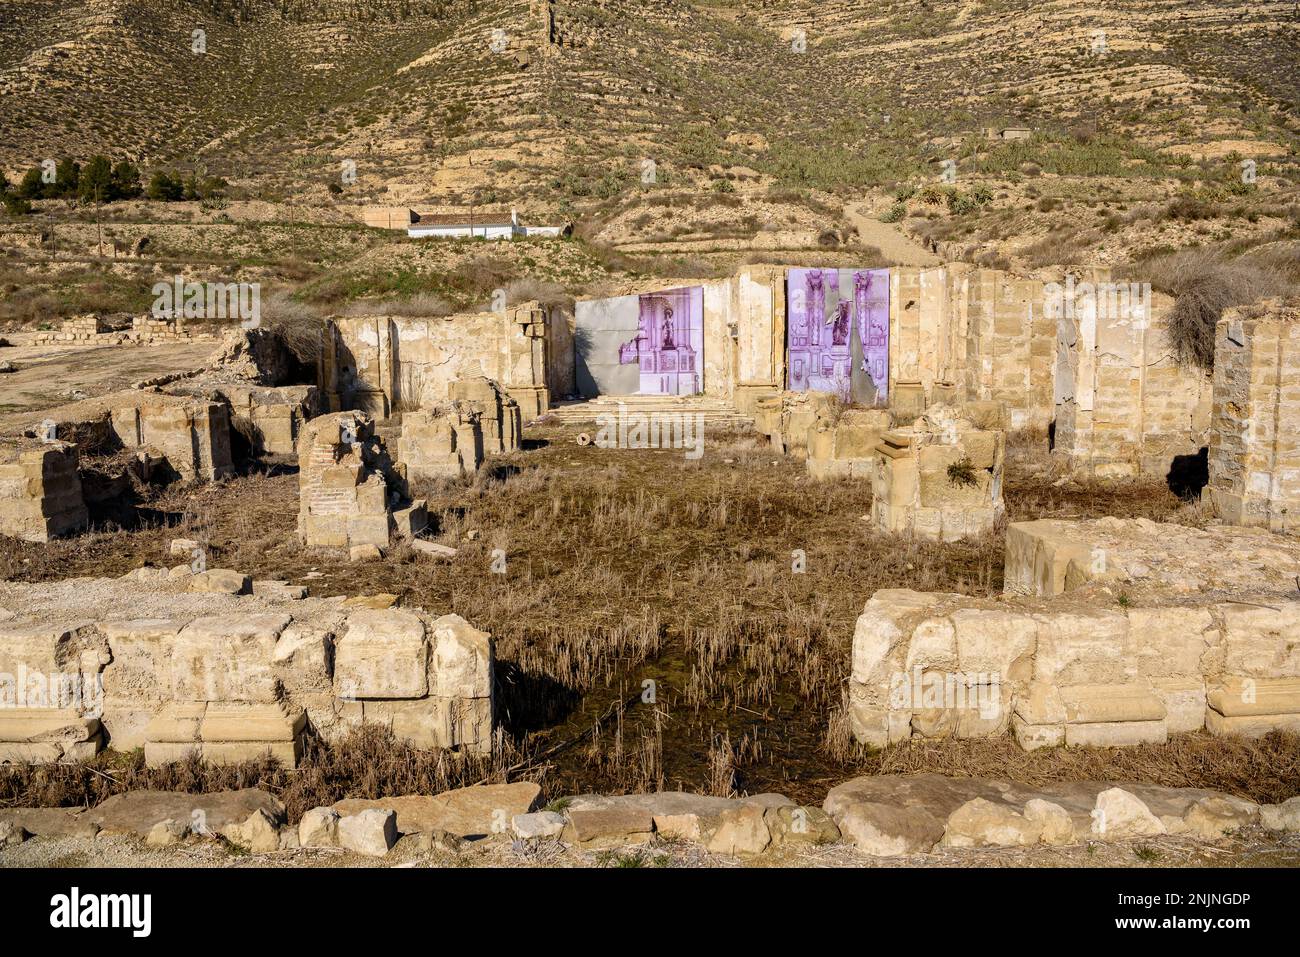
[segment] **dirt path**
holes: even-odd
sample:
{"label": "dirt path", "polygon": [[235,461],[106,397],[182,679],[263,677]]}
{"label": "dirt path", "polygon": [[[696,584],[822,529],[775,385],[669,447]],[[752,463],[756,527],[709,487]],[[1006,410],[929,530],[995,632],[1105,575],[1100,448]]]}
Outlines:
{"label": "dirt path", "polygon": [[859,241],[864,245],[878,247],[890,264],[908,266],[936,266],[940,264],[940,259],[908,236],[898,227],[880,221],[867,215],[862,206],[845,206],[845,216],[858,232]]}

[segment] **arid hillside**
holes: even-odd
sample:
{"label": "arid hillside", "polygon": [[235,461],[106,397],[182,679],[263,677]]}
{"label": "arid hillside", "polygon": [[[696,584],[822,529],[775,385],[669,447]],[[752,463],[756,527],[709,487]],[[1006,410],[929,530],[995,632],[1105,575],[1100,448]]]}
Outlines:
{"label": "arid hillside", "polygon": [[[216,266],[233,257],[260,268],[290,258],[304,267],[281,271],[291,288],[338,260],[315,247],[338,245],[315,227],[351,224],[362,204],[515,207],[528,221],[573,221],[580,237],[624,258],[603,260],[611,277],[639,269],[677,276],[721,270],[758,252],[788,261],[833,250],[886,263],[962,259],[1028,272],[1070,264],[1124,265],[1197,245],[1294,259],[1300,219],[1300,21],[1290,0],[1246,4],[1153,0],[1090,3],[959,0],[812,3],[807,0],[598,0],[79,0],[12,0],[0,25],[0,168],[12,185],[39,163],[106,155],[135,162],[145,183],[157,169],[222,178],[221,196],[196,205],[113,204],[96,215],[119,223],[120,242],[167,236],[148,256]],[[69,223],[73,250],[104,249],[95,214],[69,202],[43,200],[22,216],[9,212],[5,248],[48,250],[51,230]],[[241,254],[187,236],[192,225],[230,225]],[[266,224],[313,224],[306,237],[269,239]],[[564,281],[578,274],[551,265],[540,249],[543,278]],[[351,285],[359,295],[391,293],[363,276]],[[366,254],[380,272],[392,266],[386,249]],[[447,291],[444,279],[395,291]],[[349,238],[348,247],[374,247],[382,238]],[[243,223],[264,233],[251,244]]]}

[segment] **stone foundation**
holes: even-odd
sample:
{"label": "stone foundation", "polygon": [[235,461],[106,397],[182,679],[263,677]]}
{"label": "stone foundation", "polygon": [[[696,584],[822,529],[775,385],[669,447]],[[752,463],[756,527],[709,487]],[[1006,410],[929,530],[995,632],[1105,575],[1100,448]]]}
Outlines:
{"label": "stone foundation", "polygon": [[1300,727],[1300,602],[1279,600],[1272,608],[1225,601],[1205,605],[1093,606],[1058,601],[999,603],[955,595],[883,589],[872,596],[856,626],[850,692],[850,721],[857,740],[879,747],[913,737],[976,737],[1001,735],[1009,728],[1024,749],[1058,745],[1127,745],[1165,741],[1168,734],[1208,728],[1211,733],[1263,734],[1271,729]]}
{"label": "stone foundation", "polygon": [[1279,595],[1295,589],[1294,569],[1300,566],[1300,545],[1261,530],[1217,527],[1202,529],[1147,520],[1108,517],[1080,521],[1041,520],[1008,525],[1003,589],[1007,594],[1051,597],[1095,585],[1123,592],[1130,598],[1151,595],[1197,595],[1214,592],[1228,598],[1257,594]]}
{"label": "stone foundation", "polygon": [[875,450],[878,457],[873,474],[872,523],[887,532],[910,532],[924,538],[951,541],[990,530],[1004,510],[1001,491],[1004,454],[1004,433],[979,429],[952,407],[934,406],[912,426],[885,432]]}
{"label": "stone foundation", "polygon": [[[286,614],[253,598],[233,599],[261,609],[203,617],[123,619],[65,624],[11,622],[0,625],[0,675],[12,680],[0,682],[0,761],[38,763],[87,759],[105,745],[121,752],[141,747],[151,767],[196,755],[211,763],[235,763],[271,755],[288,767],[296,766],[307,730],[332,738],[364,722],[387,724],[398,738],[420,748],[463,748],[480,753],[490,748],[493,713],[493,639],[453,614],[434,618],[421,612],[395,609],[342,612],[338,603],[315,602],[307,612]],[[68,692],[61,697],[48,690],[61,687]]]}

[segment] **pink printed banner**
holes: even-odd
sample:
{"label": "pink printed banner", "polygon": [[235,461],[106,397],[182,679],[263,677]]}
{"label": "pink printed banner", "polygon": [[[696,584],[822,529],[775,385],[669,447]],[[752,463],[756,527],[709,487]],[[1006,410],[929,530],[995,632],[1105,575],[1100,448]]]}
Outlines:
{"label": "pink printed banner", "polygon": [[889,314],[888,270],[790,269],[787,275],[787,387],[792,391],[823,391],[838,394],[844,401],[870,405],[883,405],[887,402]]}
{"label": "pink printed banner", "polygon": [[703,287],[684,287],[640,295],[638,331],[633,339],[620,345],[618,359],[620,364],[637,364],[639,368],[639,394],[691,395],[702,391],[703,325]]}

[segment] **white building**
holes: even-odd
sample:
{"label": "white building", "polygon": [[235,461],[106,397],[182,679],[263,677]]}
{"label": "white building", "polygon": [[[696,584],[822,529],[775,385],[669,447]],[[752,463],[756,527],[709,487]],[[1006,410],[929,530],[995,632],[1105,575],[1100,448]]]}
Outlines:
{"label": "white building", "polygon": [[491,210],[478,215],[470,214],[444,214],[420,215],[417,221],[407,227],[408,236],[416,238],[483,238],[491,240],[507,240],[526,235],[526,228],[519,224],[516,211],[511,209],[508,216]]}

